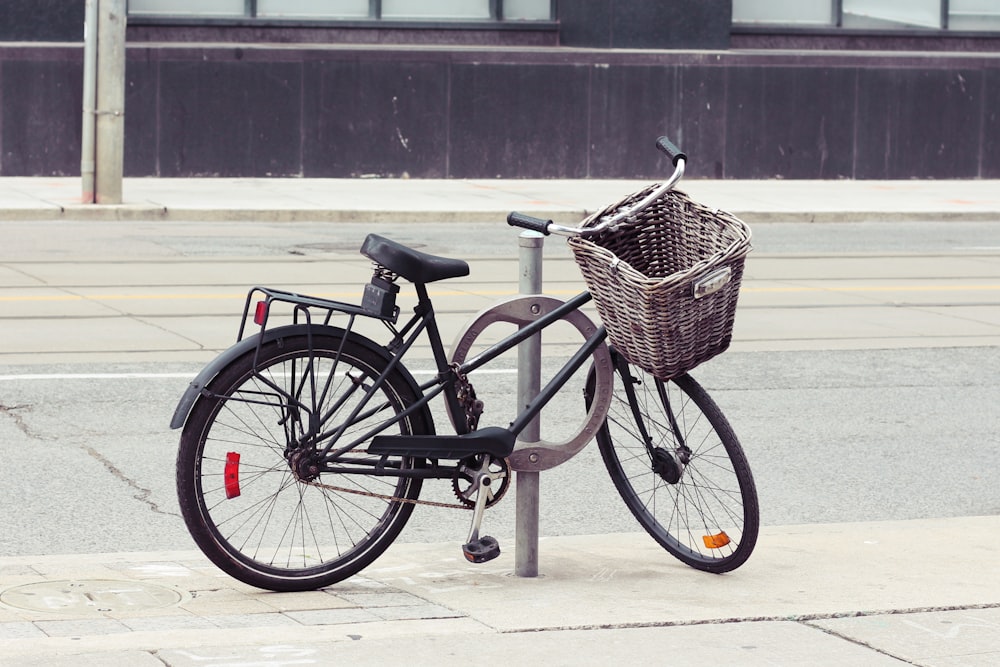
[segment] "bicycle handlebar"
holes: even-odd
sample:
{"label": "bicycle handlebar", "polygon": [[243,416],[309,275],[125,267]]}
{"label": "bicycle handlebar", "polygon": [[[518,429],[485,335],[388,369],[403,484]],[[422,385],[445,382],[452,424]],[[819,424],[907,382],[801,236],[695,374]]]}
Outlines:
{"label": "bicycle handlebar", "polygon": [[596,225],[588,227],[569,227],[557,224],[550,220],[545,220],[517,212],[511,212],[507,218],[508,224],[549,235],[553,233],[566,236],[587,235],[598,233],[641,211],[676,185],[683,176],[688,157],[664,135],[656,140],[656,147],[669,157],[675,170],[668,180],[642,200],[633,206],[602,218]]}
{"label": "bicycle handlebar", "polygon": [[665,136],[660,136],[656,142],[656,147],[670,157],[672,164],[676,167],[679,160],[687,161],[687,155],[683,152]]}
{"label": "bicycle handlebar", "polygon": [[554,224],[551,219],[547,220],[531,216],[514,211],[507,216],[507,221],[509,225],[523,228],[541,233],[545,235],[550,235],[549,226]]}

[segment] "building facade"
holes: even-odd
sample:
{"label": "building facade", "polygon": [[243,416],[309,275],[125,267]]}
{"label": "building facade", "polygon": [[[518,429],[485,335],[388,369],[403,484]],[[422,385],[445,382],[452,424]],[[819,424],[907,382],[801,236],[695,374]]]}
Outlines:
{"label": "building facade", "polygon": [[[651,147],[660,133],[673,137],[691,156],[690,176],[714,178],[1000,178],[1000,2],[980,0],[130,0],[128,7],[125,124],[125,176],[206,176],[484,178],[655,178],[664,171],[663,157]],[[79,174],[84,0],[5,0],[0,5],[0,176]]]}

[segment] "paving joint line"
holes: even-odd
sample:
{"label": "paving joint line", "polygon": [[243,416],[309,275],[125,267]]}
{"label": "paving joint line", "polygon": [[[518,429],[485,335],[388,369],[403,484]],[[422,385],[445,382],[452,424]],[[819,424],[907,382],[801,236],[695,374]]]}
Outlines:
{"label": "paving joint line", "polygon": [[818,630],[827,635],[896,660],[911,665],[917,665],[919,664],[890,652],[886,650],[872,645],[866,642],[841,633],[835,630],[817,625],[811,621],[803,621],[798,624],[808,628]]}
{"label": "paving joint line", "polygon": [[596,624],[590,625],[556,626],[502,630],[501,634],[511,634],[556,631],[637,629],[661,627],[680,627],[704,625],[718,625],[748,623],[789,622],[806,624],[815,621],[849,618],[862,618],[884,616],[974,610],[981,609],[1000,609],[999,603],[980,603],[964,605],[948,605],[881,610],[833,612],[779,616],[752,616],[691,620]]}

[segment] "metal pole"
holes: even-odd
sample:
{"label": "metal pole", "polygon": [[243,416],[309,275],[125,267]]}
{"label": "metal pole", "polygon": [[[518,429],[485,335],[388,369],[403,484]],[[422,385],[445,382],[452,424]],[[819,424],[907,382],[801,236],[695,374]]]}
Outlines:
{"label": "metal pole", "polygon": [[99,0],[98,32],[97,91],[95,166],[95,199],[98,204],[122,204],[122,186],[124,147],[125,48],[126,0]]}
{"label": "metal pole", "polygon": [[82,113],[81,158],[82,202],[87,203],[94,203],[95,141],[96,68],[97,64],[97,32],[98,0],[86,0],[85,13],[84,36],[83,106]]}
{"label": "metal pole", "polygon": [[[538,575],[539,503],[539,471],[517,471],[516,476],[515,561],[515,575],[522,577],[534,577]],[[542,283],[542,250],[545,236],[537,232],[525,231],[519,237],[519,293],[524,294],[540,294]],[[539,333],[518,346],[518,400],[520,408],[524,407],[540,392],[541,340]],[[540,438],[540,424],[537,417],[521,433],[521,440],[525,442],[537,442]]]}

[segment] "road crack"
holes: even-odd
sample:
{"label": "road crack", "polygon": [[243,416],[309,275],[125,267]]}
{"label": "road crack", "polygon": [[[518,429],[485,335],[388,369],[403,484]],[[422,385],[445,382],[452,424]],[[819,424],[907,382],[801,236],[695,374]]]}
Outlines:
{"label": "road crack", "polygon": [[[163,510],[152,498],[153,494],[152,490],[143,487],[129,477],[102,454],[92,447],[81,445],[80,447],[91,457],[100,463],[113,477],[126,484],[136,492],[132,496],[137,500],[145,504],[155,513],[170,516],[180,516],[175,513]],[[32,429],[24,416],[32,410],[31,404],[20,404],[12,405],[0,404],[0,416],[5,416],[11,420],[19,431],[29,438],[43,441],[47,439]]]}
{"label": "road crack", "polygon": [[24,414],[30,413],[34,407],[29,404],[19,405],[10,405],[0,404],[0,415],[4,415],[10,418],[18,430],[31,439],[44,440],[44,438],[30,428]]}
{"label": "road crack", "polygon": [[134,480],[129,477],[102,454],[90,446],[81,446],[87,454],[97,461],[114,477],[127,485],[137,492],[133,494],[133,498],[145,504],[155,513],[170,516],[180,516],[172,512],[164,511],[157,503],[152,500],[153,491],[143,487]]}

